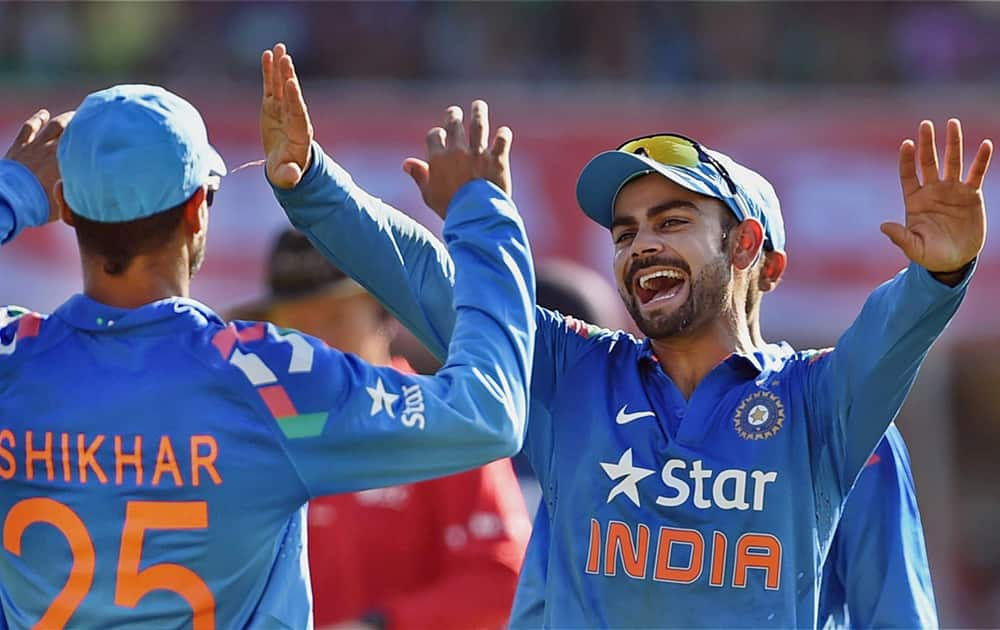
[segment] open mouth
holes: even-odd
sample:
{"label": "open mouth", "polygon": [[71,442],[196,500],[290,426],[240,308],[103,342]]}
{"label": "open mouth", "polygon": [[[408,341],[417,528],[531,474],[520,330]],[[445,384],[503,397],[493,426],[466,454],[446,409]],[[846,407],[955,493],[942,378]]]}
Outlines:
{"label": "open mouth", "polygon": [[677,269],[671,268],[652,268],[637,274],[634,284],[634,292],[642,306],[650,305],[656,303],[669,301],[681,294],[687,284],[687,277],[685,273]]}

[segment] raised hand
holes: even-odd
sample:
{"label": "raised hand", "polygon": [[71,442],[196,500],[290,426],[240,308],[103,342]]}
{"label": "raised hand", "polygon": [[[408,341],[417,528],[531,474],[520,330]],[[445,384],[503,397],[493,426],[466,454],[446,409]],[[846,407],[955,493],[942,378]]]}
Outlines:
{"label": "raised hand", "polygon": [[278,43],[274,48],[263,52],[261,60],[263,83],[263,94],[260,119],[261,136],[266,159],[266,173],[271,183],[280,188],[293,188],[300,181],[308,166],[313,130],[294,67],[292,58],[287,52],[284,44]]}
{"label": "raised hand", "polygon": [[487,179],[510,195],[512,191],[509,160],[512,131],[507,127],[502,127],[498,130],[491,146],[487,147],[489,132],[488,107],[483,100],[475,100],[471,106],[471,121],[467,137],[464,125],[462,108],[455,106],[447,107],[444,128],[439,127],[431,128],[426,137],[428,158],[426,162],[417,158],[406,158],[402,167],[416,182],[426,204],[444,219],[450,200],[462,185],[473,179]]}
{"label": "raised hand", "polygon": [[48,110],[40,109],[25,122],[12,145],[5,155],[5,159],[17,161],[29,169],[39,181],[46,192],[49,204],[49,222],[59,219],[59,207],[54,198],[54,184],[60,178],[56,153],[59,140],[74,113],[70,110],[51,118]]}
{"label": "raised hand", "polygon": [[[904,197],[906,217],[905,226],[894,222],[883,223],[881,229],[903,252],[909,259],[936,274],[946,275],[960,270],[978,256],[984,245],[986,232],[986,219],[982,186],[994,148],[990,140],[983,140],[963,182],[961,178],[963,167],[962,129],[959,120],[948,120],[943,176],[940,177],[933,123],[925,120],[919,126],[919,147],[909,138],[900,146],[900,178]],[[920,180],[917,174],[917,162],[920,166]]]}

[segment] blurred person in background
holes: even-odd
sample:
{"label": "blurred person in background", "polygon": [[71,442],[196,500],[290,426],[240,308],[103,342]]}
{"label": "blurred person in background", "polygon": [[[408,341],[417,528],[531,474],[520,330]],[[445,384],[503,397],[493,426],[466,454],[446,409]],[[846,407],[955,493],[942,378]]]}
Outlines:
{"label": "blurred person in background", "polygon": [[[319,498],[310,503],[308,513],[309,560],[315,622],[318,628],[501,628],[507,621],[530,529],[525,505],[509,459],[503,459],[474,470],[434,480]],[[372,365],[388,365],[404,373],[414,373],[405,359],[390,354],[390,346],[399,323],[366,291],[325,259],[301,232],[289,229],[277,236],[269,258],[267,274],[269,297],[234,309],[230,314],[233,319],[260,319],[322,339],[332,347],[355,355]]]}
{"label": "blurred person in background", "polygon": [[[851,627],[872,628],[935,628],[939,626],[931,575],[909,457],[902,435],[893,422],[868,460],[846,499],[823,569],[819,601],[819,624],[829,628]],[[747,318],[753,343],[759,348],[768,347],[776,354],[792,351],[786,344],[769,344],[762,336],[760,317],[762,298],[779,284],[787,261],[772,252],[764,252],[752,268],[746,303]]]}

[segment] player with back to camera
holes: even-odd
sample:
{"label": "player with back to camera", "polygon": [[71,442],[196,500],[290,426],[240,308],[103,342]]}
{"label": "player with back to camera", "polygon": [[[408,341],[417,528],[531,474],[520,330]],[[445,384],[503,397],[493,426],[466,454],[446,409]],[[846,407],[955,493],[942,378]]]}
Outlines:
{"label": "player with back to camera", "polygon": [[[485,177],[507,168],[509,137],[501,137],[487,162],[446,134],[432,156],[431,184],[446,206],[445,232],[456,273],[454,304],[458,321],[445,366],[434,376],[406,375],[347,356],[306,335],[261,323],[225,324],[212,310],[188,297],[191,278],[204,256],[209,204],[226,171],[195,108],[175,94],[151,85],[121,85],[91,94],[82,102],[58,143],[59,182],[53,192],[64,220],[76,229],[84,275],[84,289],[49,316],[27,313],[0,329],[0,515],[3,549],[0,553],[0,595],[5,623],[12,628],[110,627],[303,628],[312,626],[305,548],[305,503],[316,496],[409,482],[471,468],[516,452],[522,439],[534,335],[532,264],[521,221],[509,198]],[[301,120],[305,110],[288,58],[274,64],[269,51],[262,62],[265,69],[262,128],[271,179],[291,172],[285,141],[271,142],[288,120]],[[409,412],[403,389],[422,406],[427,422],[419,428],[400,421]],[[3,181],[0,196],[16,218],[24,192]]]}
{"label": "player with back to camera", "polygon": [[[762,177],[725,156],[672,133],[636,139],[592,159],[578,179],[577,197],[585,213],[611,232],[617,289],[645,339],[589,328],[539,308],[526,451],[539,478],[549,519],[543,624],[552,627],[816,626],[821,571],[844,499],[904,400],[925,354],[959,307],[986,235],[982,187],[993,145],[983,141],[963,179],[961,126],[956,119],[948,123],[943,174],[939,170],[931,122],[920,124],[919,143],[903,142],[899,159],[906,223],[883,223],[882,230],[910,261],[909,267],[873,291],[856,319],[830,351],[778,352],[754,346],[745,314],[750,268],[763,249],[784,259],[784,233],[776,194]],[[296,162],[310,165],[294,189],[275,192],[290,218],[340,267],[374,294],[433,351],[440,353],[451,333],[450,265],[440,243],[413,221],[360,189],[304,132]],[[407,160],[403,166],[422,187],[428,168],[419,160]],[[433,195],[424,195],[432,209],[441,205]]]}

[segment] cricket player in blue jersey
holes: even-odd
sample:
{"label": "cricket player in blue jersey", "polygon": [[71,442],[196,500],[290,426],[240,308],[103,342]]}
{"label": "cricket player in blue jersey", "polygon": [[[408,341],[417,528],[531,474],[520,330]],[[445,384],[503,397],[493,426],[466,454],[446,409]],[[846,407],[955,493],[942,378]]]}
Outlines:
{"label": "cricket player in blue jersey", "polygon": [[[853,627],[936,628],[938,624],[927,556],[907,451],[901,435],[893,423],[888,429],[848,496],[823,568],[818,619],[822,627]],[[538,628],[544,626],[545,586],[549,518],[543,503],[536,516],[534,533],[522,567],[517,594],[515,628]],[[760,307],[762,294],[775,288],[781,265],[774,265],[773,255],[764,255],[754,268],[747,296],[747,316],[751,335],[757,348],[768,346],[760,334]],[[781,352],[782,347],[774,347],[772,352]]]}
{"label": "cricket player in blue jersey", "polygon": [[[537,334],[525,449],[539,477],[548,517],[543,625],[553,627],[816,626],[821,570],[846,496],[905,398],[925,354],[959,307],[985,239],[985,211],[981,189],[993,146],[983,142],[963,179],[961,125],[949,120],[943,174],[939,170],[932,123],[921,123],[918,144],[907,140],[899,149],[906,224],[886,223],[881,228],[912,263],[872,293],[858,317],[829,352],[754,347],[744,308],[751,267],[764,249],[784,257],[784,232],[775,191],[761,176],[692,140],[669,133],[640,138],[593,158],[580,176],[577,193],[584,212],[611,232],[617,288],[645,338],[595,329],[541,308],[536,310]],[[450,335],[453,317],[447,306],[453,268],[443,247],[428,231],[357,187],[348,175],[313,142],[310,167],[294,190],[275,190],[290,217],[337,266],[357,279],[439,355]],[[427,165],[411,158],[403,165],[420,187],[426,187]],[[441,202],[425,194],[432,209]]]}
{"label": "cricket player in blue jersey", "polygon": [[[430,188],[446,208],[445,235],[455,271],[454,304],[458,317],[446,364],[435,376],[414,376],[371,366],[296,332],[254,322],[225,323],[209,308],[187,297],[191,278],[203,256],[210,198],[226,168],[209,142],[200,115],[187,101],[159,87],[126,84],[88,95],[65,130],[57,151],[61,180],[55,190],[64,220],[76,228],[84,270],[84,289],[48,317],[28,312],[0,330],[0,522],[0,605],[9,628],[113,627],[302,628],[311,626],[303,515],[305,502],[315,496],[408,482],[470,468],[516,452],[522,441],[535,326],[532,264],[521,220],[507,194],[483,176],[507,168],[509,136],[499,138],[488,158],[470,151],[464,130],[450,126],[430,148]],[[294,160],[295,134],[285,133],[306,111],[296,84],[289,80],[290,59],[275,65],[270,50],[263,59],[267,70],[261,120],[270,180],[283,186],[309,165]],[[469,139],[486,128],[485,110],[476,109]],[[9,202],[18,193],[3,188],[0,195]]]}

